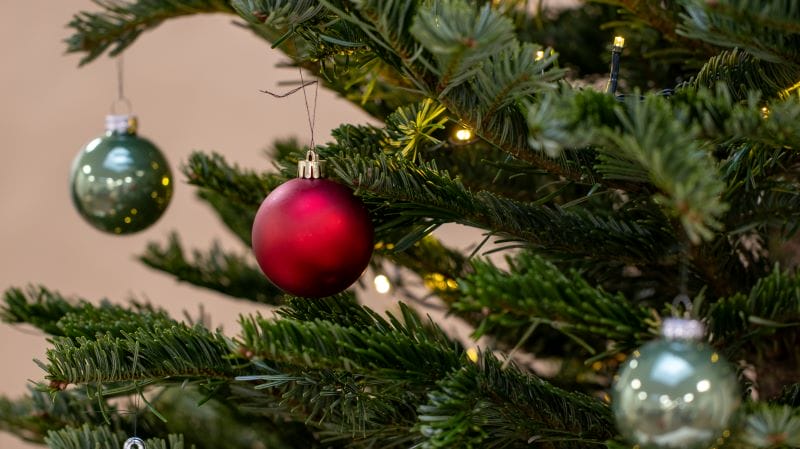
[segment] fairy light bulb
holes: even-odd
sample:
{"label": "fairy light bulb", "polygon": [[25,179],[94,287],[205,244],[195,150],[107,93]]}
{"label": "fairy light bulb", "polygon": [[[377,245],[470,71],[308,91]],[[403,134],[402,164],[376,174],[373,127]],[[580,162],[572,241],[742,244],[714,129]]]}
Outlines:
{"label": "fairy light bulb", "polygon": [[391,283],[387,276],[380,274],[374,278],[374,285],[377,292],[383,294],[387,294],[391,289]]}
{"label": "fairy light bulb", "polygon": [[455,139],[459,142],[464,143],[468,142],[472,139],[473,135],[472,131],[465,127],[459,127],[454,134]]}
{"label": "fairy light bulb", "polygon": [[545,58],[545,52],[542,50],[538,50],[537,52],[536,50],[535,61],[539,61]]}
{"label": "fairy light bulb", "polygon": [[620,36],[616,36],[614,39],[613,46],[615,47],[624,48],[625,41],[624,37]]}
{"label": "fairy light bulb", "polygon": [[468,359],[469,360],[474,363],[477,363],[479,359],[479,353],[476,347],[471,347],[466,350],[466,355]]}

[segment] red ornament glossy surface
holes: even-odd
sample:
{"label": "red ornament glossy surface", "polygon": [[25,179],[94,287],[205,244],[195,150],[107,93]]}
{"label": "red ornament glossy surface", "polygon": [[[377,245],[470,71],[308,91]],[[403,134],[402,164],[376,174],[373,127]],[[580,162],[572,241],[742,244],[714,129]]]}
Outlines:
{"label": "red ornament glossy surface", "polygon": [[289,181],[272,191],[262,203],[256,215],[252,230],[252,241],[254,253],[260,267],[269,280],[282,290],[295,296],[312,297],[325,297],[341,292],[354,283],[361,275],[369,263],[373,249],[374,231],[366,209],[347,187],[326,179],[303,179],[297,178]]}

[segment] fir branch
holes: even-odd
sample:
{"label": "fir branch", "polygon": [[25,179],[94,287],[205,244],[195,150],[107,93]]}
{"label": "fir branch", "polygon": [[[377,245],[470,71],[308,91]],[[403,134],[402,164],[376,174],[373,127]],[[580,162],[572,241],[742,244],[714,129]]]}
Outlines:
{"label": "fir branch", "polygon": [[274,321],[258,317],[242,318],[241,352],[251,354],[255,357],[315,369],[337,369],[368,376],[370,372],[384,381],[409,382],[436,379],[459,365],[463,355],[460,346],[451,340],[437,327],[431,323],[426,324],[406,306],[401,305],[402,320],[390,315],[388,320],[379,319],[376,315],[371,327],[362,329],[344,326],[328,321],[316,321],[300,322],[286,319]]}
{"label": "fir branch", "polygon": [[[472,262],[475,272],[460,281],[461,295],[452,305],[453,310],[463,313],[480,313],[485,317],[477,332],[495,334],[528,327],[535,323],[548,325],[572,338],[577,338],[582,346],[593,355],[603,351],[607,355],[634,348],[653,338],[651,312],[647,308],[633,304],[621,295],[608,293],[599,288],[590,286],[577,272],[563,273],[554,265],[534,254],[522,253],[515,257],[506,259],[509,265],[508,271],[502,271],[491,263],[480,261]],[[608,346],[608,340],[614,340],[613,346]]]}
{"label": "fir branch", "polygon": [[31,286],[25,291],[14,287],[5,292],[5,304],[2,310],[2,319],[11,323],[30,323],[51,335],[71,338],[84,337],[93,337],[100,334],[104,335],[119,336],[126,332],[132,332],[138,329],[152,329],[159,326],[167,326],[176,323],[163,310],[157,309],[147,304],[132,302],[130,308],[114,305],[104,299],[98,306],[81,299],[65,299],[60,293],[51,291],[41,286]]}
{"label": "fir branch", "polygon": [[366,329],[378,323],[386,323],[377,313],[366,307],[358,304],[354,295],[348,291],[331,297],[322,298],[311,301],[302,298],[290,297],[285,307],[278,309],[277,314],[283,318],[291,320],[312,322],[318,320],[329,321],[345,327],[352,327],[358,329]]}
{"label": "fir branch", "polygon": [[[598,251],[621,260],[639,261],[660,259],[669,253],[674,240],[664,229],[663,218],[632,210],[630,215],[620,210],[614,217],[597,215],[575,208],[567,209],[547,207],[536,203],[520,203],[485,192],[471,193],[458,180],[451,178],[448,173],[439,171],[434,164],[411,165],[408,161],[392,160],[382,156],[375,159],[341,157],[328,160],[341,179],[364,193],[368,204],[371,197],[380,199],[381,214],[392,226],[414,223],[432,228],[435,223],[454,222],[481,228],[519,240],[528,245],[550,251],[578,256]],[[420,222],[419,217],[428,217],[432,222]],[[429,232],[422,231],[414,239],[420,238]],[[391,199],[393,203],[387,204],[381,199]],[[395,223],[387,220],[395,217]]]}
{"label": "fir branch", "polygon": [[489,354],[484,354],[478,363],[465,366],[439,382],[438,387],[428,395],[428,403],[419,407],[419,430],[426,438],[419,446],[423,448],[492,447],[525,448],[535,443],[557,448],[574,448],[601,445],[611,436],[612,422],[610,411],[605,405],[590,397],[558,389],[537,378],[524,375],[514,367],[503,369],[499,361]]}
{"label": "fir branch", "polygon": [[780,447],[800,447],[800,416],[797,409],[787,406],[761,405],[750,412],[745,420],[744,428],[738,436],[745,443],[757,448]]}
{"label": "fir branch", "polygon": [[267,194],[286,180],[283,176],[272,174],[258,174],[253,171],[242,169],[236,164],[230,165],[221,154],[215,153],[208,155],[198,152],[193,152],[182,168],[183,172],[190,184],[219,193],[229,200],[233,200],[242,205],[257,208]]}
{"label": "fir branch", "polygon": [[[53,348],[47,351],[48,364],[44,366],[53,387],[63,388],[69,384],[105,384],[122,381],[129,382],[133,380],[144,383],[156,381],[163,382],[179,382],[189,380],[205,382],[230,380],[241,372],[233,358],[224,337],[199,326],[189,327],[182,324],[176,324],[170,327],[158,327],[151,329],[140,329],[134,332],[124,332],[122,336],[103,335],[93,340],[83,337],[73,339],[59,338],[53,340]],[[136,389],[136,383],[127,385],[130,390]]]}
{"label": "fir branch", "polygon": [[402,155],[413,160],[417,160],[419,152],[426,147],[439,145],[441,141],[434,136],[434,132],[443,129],[448,117],[440,117],[445,110],[443,106],[435,106],[432,100],[427,99],[420,103],[400,108],[387,118],[385,146],[394,149]]}
{"label": "fir branch", "polygon": [[678,28],[677,32],[687,37],[730,48],[737,47],[745,50],[762,60],[792,66],[795,71],[800,64],[799,37],[800,8],[793,1],[780,1],[764,3],[745,0],[731,0],[717,1],[712,4],[699,0],[681,0],[686,9],[686,14],[682,15],[683,22]]}
{"label": "fir branch", "polygon": [[[0,397],[0,429],[13,434],[26,441],[42,444],[48,431],[55,428],[61,428],[69,426],[76,427],[89,423],[97,425],[106,423],[106,419],[100,411],[96,410],[98,403],[95,398],[91,398],[79,391],[44,392],[30,387],[27,395],[19,399],[13,401],[5,397]],[[115,406],[108,404],[103,404],[106,414],[116,413]],[[118,431],[119,425],[115,422],[114,429]]]}
{"label": "fir branch", "polygon": [[230,388],[231,384],[214,392],[211,398],[207,392],[182,386],[170,387],[149,395],[152,406],[166,421],[162,421],[154,414],[143,410],[138,415],[138,431],[145,435],[183,434],[186,444],[201,449],[251,449],[255,447],[266,447],[272,449],[336,449],[319,442],[315,426],[288,419],[278,413],[265,417],[263,412],[255,416],[244,409],[242,401],[236,397],[236,392]]}
{"label": "fir branch", "polygon": [[783,271],[777,266],[769,275],[759,280],[748,294],[738,294],[719,300],[709,307],[707,314],[709,318],[709,330],[719,344],[734,352],[743,345],[759,341],[759,337],[774,334],[777,329],[788,327],[798,328],[795,333],[800,332],[800,302],[797,298],[800,294],[800,278],[797,274]]}
{"label": "fir branch", "polygon": [[98,13],[81,13],[74,16],[68,26],[74,29],[74,34],[65,40],[68,46],[67,52],[85,54],[80,61],[81,65],[92,61],[108,50],[110,56],[117,56],[135,41],[143,32],[156,27],[166,20],[179,17],[196,14],[221,12],[234,13],[226,0],[135,0],[131,1],[109,0],[92,0],[104,10]]}
{"label": "fir branch", "polygon": [[0,318],[5,322],[15,324],[28,323],[52,335],[63,335],[61,330],[57,325],[58,321],[64,316],[79,309],[81,305],[87,303],[83,301],[69,301],[57,292],[52,292],[42,286],[30,286],[25,290],[18,288],[9,288],[4,293],[4,303],[0,312]]}
{"label": "fir branch", "polygon": [[[93,427],[87,424],[79,428],[75,427],[69,427],[56,431],[51,431],[46,438],[47,445],[51,449],[119,449],[128,437],[122,431],[112,431],[106,426]],[[169,435],[166,440],[159,438],[146,439],[145,444],[148,449],[184,449],[183,437],[179,435]]]}
{"label": "fir branch", "polygon": [[245,205],[237,202],[235,197],[232,199],[216,192],[209,190],[201,190],[197,192],[197,197],[207,203],[213,210],[229,230],[247,247],[252,247],[252,226],[258,207],[258,206]]}
{"label": "fir branch", "polygon": [[266,279],[259,269],[252,264],[249,257],[225,252],[216,242],[206,254],[197,250],[193,250],[191,262],[187,257],[177,235],[173,232],[169,237],[168,243],[164,246],[154,243],[149,244],[145,253],[139,257],[140,261],[152,268],[174,275],[178,280],[220,292],[233,297],[263,304],[279,304],[283,302],[284,294]]}
{"label": "fir branch", "polygon": [[391,446],[390,441],[407,439],[414,424],[415,414],[412,404],[419,403],[424,398],[419,386],[403,382],[387,382],[345,371],[321,369],[304,369],[293,374],[276,373],[239,377],[243,380],[258,382],[254,388],[234,388],[244,410],[259,414],[266,410],[272,415],[283,414],[289,419],[302,420],[318,428],[325,441],[341,441],[351,447],[369,447],[376,444]]}
{"label": "fir branch", "polygon": [[230,0],[231,7],[242,17],[249,22],[258,22],[274,28],[290,28],[297,27],[308,21],[320,18],[325,9],[316,1],[310,0]]}
{"label": "fir branch", "polygon": [[800,366],[800,355],[795,351],[800,342],[800,277],[795,273],[784,272],[777,267],[769,275],[759,280],[748,294],[737,293],[717,301],[703,310],[701,316],[708,317],[709,335],[714,335],[714,344],[727,354],[731,360],[745,360],[753,366],[758,380],[755,386],[763,397],[776,397],[785,386],[796,381],[796,373],[792,367]]}
{"label": "fir branch", "polygon": [[731,97],[736,101],[747,99],[751,91],[757,90],[761,92],[763,98],[776,98],[785,89],[793,84],[800,76],[800,67],[788,67],[784,65],[758,59],[749,53],[737,48],[723,52],[711,58],[694,77],[681,87],[691,86],[695,88],[705,87],[713,90],[717,84],[724,83],[730,91]]}
{"label": "fir branch", "polygon": [[713,231],[720,226],[719,218],[727,209],[727,205],[718,200],[725,186],[719,179],[717,169],[707,149],[699,138],[702,125],[692,120],[690,107],[669,103],[658,95],[646,95],[642,101],[636,94],[619,105],[605,95],[590,91],[563,90],[557,93],[548,94],[542,102],[530,105],[528,118],[531,131],[531,144],[550,152],[558,152],[560,148],[595,145],[600,155],[597,169],[607,178],[652,183],[659,191],[651,198],[679,220],[689,239],[696,244],[713,237]]}
{"label": "fir branch", "polygon": [[487,6],[480,9],[477,15],[475,9],[462,0],[442,0],[428,3],[418,11],[409,30],[416,40],[422,43],[434,57],[437,65],[434,72],[439,78],[436,90],[441,97],[446,96],[450,90],[476,77],[481,67],[487,59],[501,54],[517,44],[512,21]]}

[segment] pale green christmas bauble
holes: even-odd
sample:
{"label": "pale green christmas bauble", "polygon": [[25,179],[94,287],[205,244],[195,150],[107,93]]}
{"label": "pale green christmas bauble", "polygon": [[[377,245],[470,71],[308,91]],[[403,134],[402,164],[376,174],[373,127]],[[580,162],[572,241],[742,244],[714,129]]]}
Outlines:
{"label": "pale green christmas bauble", "polygon": [[612,390],[612,406],[618,429],[628,441],[645,449],[679,448],[684,449],[704,449],[713,446],[719,438],[725,436],[733,416],[740,403],[739,389],[735,373],[719,354],[703,343],[686,339],[665,339],[650,342],[633,353],[620,372]]}
{"label": "pale green christmas bauble", "polygon": [[114,234],[130,234],[143,230],[157,221],[167,208],[173,194],[173,180],[171,171],[166,159],[159,149],[148,140],[136,135],[136,118],[126,115],[111,115],[106,118],[106,134],[91,141],[83,148],[74,161],[70,180],[73,203],[80,214],[88,223],[99,230]]}

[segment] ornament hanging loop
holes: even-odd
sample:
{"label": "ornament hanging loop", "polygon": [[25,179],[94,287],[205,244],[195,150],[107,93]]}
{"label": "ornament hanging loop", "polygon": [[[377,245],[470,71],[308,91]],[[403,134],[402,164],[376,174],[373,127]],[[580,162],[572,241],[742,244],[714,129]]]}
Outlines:
{"label": "ornament hanging loop", "polygon": [[146,449],[145,443],[141,438],[137,437],[131,437],[126,440],[123,446],[123,449]]}
{"label": "ornament hanging loop", "polygon": [[306,179],[315,179],[324,178],[326,175],[325,171],[326,161],[319,159],[319,155],[312,149],[307,152],[305,160],[298,161],[298,177]]}
{"label": "ornament hanging loop", "polygon": [[130,100],[127,99],[124,93],[124,63],[122,54],[116,55],[117,85],[117,97],[112,103],[110,109],[110,115],[132,115],[132,106]]}

